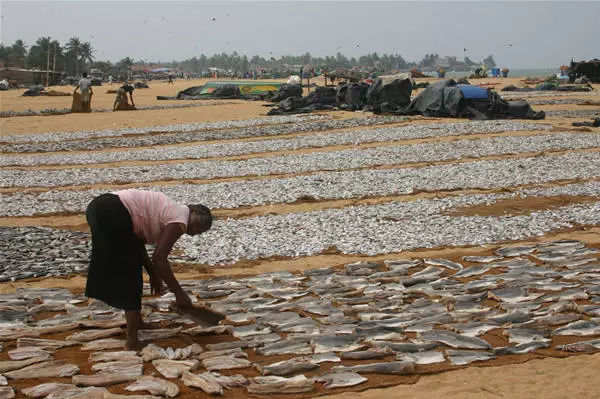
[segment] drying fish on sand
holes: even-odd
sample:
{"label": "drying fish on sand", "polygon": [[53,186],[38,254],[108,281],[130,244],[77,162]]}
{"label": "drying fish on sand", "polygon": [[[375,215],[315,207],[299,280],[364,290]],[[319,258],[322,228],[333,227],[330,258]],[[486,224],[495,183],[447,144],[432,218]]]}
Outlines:
{"label": "drying fish on sand", "polygon": [[359,360],[380,359],[389,356],[394,352],[387,347],[383,349],[372,349],[360,351],[342,352],[340,355],[342,359],[351,360]]}
{"label": "drying fish on sand", "polygon": [[415,363],[412,361],[391,361],[393,362],[388,362],[364,364],[352,366],[334,366],[332,370],[337,371],[349,371],[364,374],[373,374],[396,375],[410,374],[415,372]]}
{"label": "drying fish on sand", "polygon": [[85,351],[96,351],[108,349],[123,349],[125,346],[125,340],[122,340],[107,338],[105,339],[101,339],[87,342],[83,345],[81,349]]}
{"label": "drying fish on sand", "polygon": [[550,346],[549,342],[545,341],[533,341],[535,342],[530,342],[517,345],[518,346],[513,346],[494,348],[494,352],[496,355],[521,354],[528,353],[537,349],[546,348]]}
{"label": "drying fish on sand", "polygon": [[169,338],[173,337],[181,333],[182,329],[181,327],[171,329],[164,329],[142,330],[138,330],[138,339],[141,341],[149,341],[162,339]]}
{"label": "drying fish on sand", "polygon": [[208,373],[194,374],[188,371],[184,371],[182,380],[184,385],[198,388],[202,390],[206,393],[210,395],[223,395],[223,386],[213,377]]}
{"label": "drying fish on sand", "polygon": [[122,361],[138,361],[141,363],[143,359],[134,351],[117,351],[115,352],[94,352],[90,354],[88,358],[88,362],[99,362]]}
{"label": "drying fish on sand", "polygon": [[404,353],[398,352],[395,359],[405,361],[410,361],[420,365],[427,364],[431,364],[443,362],[445,361],[443,353],[439,351],[432,350],[430,351],[416,352],[408,353]]}
{"label": "drying fish on sand", "polygon": [[516,303],[533,300],[542,295],[538,293],[529,293],[526,289],[519,287],[510,287],[491,291],[489,291],[488,296],[492,299],[502,302],[512,303]]}
{"label": "drying fish on sand", "polygon": [[355,386],[367,381],[367,378],[362,376],[358,373],[347,371],[338,371],[325,374],[316,378],[317,382],[324,382],[324,387],[327,389],[331,389],[335,388]]}
{"label": "drying fish on sand", "polygon": [[143,374],[143,365],[140,358],[140,360],[126,361],[117,361],[105,362],[97,363],[91,366],[91,370],[97,372],[105,373],[124,374],[130,374],[140,376]]}
{"label": "drying fish on sand", "polygon": [[170,347],[162,348],[153,344],[146,345],[140,353],[145,362],[151,361],[157,359],[182,360],[200,354],[204,351],[201,346],[197,344],[193,344],[183,348],[174,349]]}
{"label": "drying fish on sand", "polygon": [[264,366],[256,365],[257,368],[261,375],[273,375],[284,376],[312,370],[319,368],[319,364],[306,357],[302,357],[300,358],[295,358],[278,362]]}
{"label": "drying fish on sand", "polygon": [[461,351],[453,350],[447,350],[446,353],[448,359],[452,364],[459,365],[463,365],[471,363],[477,361],[484,361],[496,358],[493,352],[469,351],[459,350]]}
{"label": "drying fish on sand", "polygon": [[168,397],[174,397],[178,395],[180,390],[177,385],[171,382],[158,378],[150,376],[143,376],[135,381],[134,383],[127,386],[125,390],[134,392],[141,391],[147,391],[153,395]]}
{"label": "drying fish on sand", "polygon": [[109,329],[119,327],[126,325],[126,320],[122,317],[117,317],[113,318],[107,319],[83,320],[79,321],[79,326],[86,328],[102,328]]}
{"label": "drying fish on sand", "polygon": [[[311,354],[312,350],[308,343],[304,342],[299,342],[288,339],[285,339],[280,341],[265,345],[261,348],[256,349],[256,352],[261,355],[268,356],[272,355],[293,354]],[[331,350],[324,350],[324,352],[328,352]]]}
{"label": "drying fish on sand", "polygon": [[74,385],[91,387],[96,386],[108,386],[127,382],[134,381],[142,375],[140,368],[144,366],[138,365],[126,373],[115,373],[105,372],[91,375],[79,375],[73,376],[72,381]]}
{"label": "drying fish on sand", "polygon": [[536,248],[536,246],[515,246],[513,247],[507,247],[501,248],[497,250],[496,251],[497,254],[504,257],[512,257],[529,254],[529,253],[533,252]]}
{"label": "drying fish on sand", "polygon": [[0,387],[0,399],[11,399],[15,397],[15,393],[13,388],[11,387]]}
{"label": "drying fish on sand", "polygon": [[599,325],[593,321],[588,321],[583,320],[579,321],[576,321],[568,324],[563,327],[555,329],[552,333],[552,335],[572,335],[579,336],[600,335],[600,325]]}
{"label": "drying fish on sand", "polygon": [[504,335],[507,335],[509,338],[509,342],[517,344],[525,344],[535,342],[548,342],[551,340],[549,338],[545,338],[550,335],[550,331],[539,330],[528,328],[512,328],[504,331]]}
{"label": "drying fish on sand", "polygon": [[471,337],[443,330],[434,330],[430,331],[427,331],[420,333],[421,339],[428,341],[439,342],[454,348],[473,349],[491,349],[491,345],[486,341],[476,337]]}
{"label": "drying fish on sand", "polygon": [[21,337],[36,337],[40,335],[40,333],[34,329],[30,328],[17,329],[13,328],[8,328],[6,329],[0,329],[0,341],[9,341],[14,340]]}
{"label": "drying fish on sand", "polygon": [[79,341],[86,342],[123,334],[123,330],[120,328],[111,328],[113,329],[90,330],[83,331],[67,336],[65,340]]}
{"label": "drying fish on sand", "polygon": [[71,322],[71,323],[51,325],[47,326],[36,326],[35,331],[41,335],[59,333],[76,329],[80,326],[80,322]]}
{"label": "drying fish on sand", "polygon": [[75,388],[76,386],[72,384],[51,382],[41,384],[28,388],[22,389],[21,392],[29,398],[42,398],[47,396],[53,393],[63,390]]}
{"label": "drying fish on sand", "polygon": [[459,263],[455,262],[445,259],[426,259],[423,261],[427,264],[435,266],[442,266],[448,268],[452,270],[458,271],[463,269],[463,265]]}
{"label": "drying fish on sand", "polygon": [[232,348],[234,349],[229,349],[218,351],[207,351],[195,356],[195,359],[202,360],[214,357],[223,357],[221,356],[234,357],[246,358],[249,356],[240,348]]}
{"label": "drying fish on sand", "polygon": [[404,342],[375,341],[374,345],[378,348],[386,349],[387,348],[393,351],[402,352],[409,352],[407,353],[415,352],[419,352],[431,350],[441,346],[439,343],[435,342],[418,343]]}
{"label": "drying fish on sand", "polygon": [[323,353],[335,351],[336,352],[345,352],[352,351],[364,348],[366,345],[360,342],[360,337],[357,335],[325,335],[321,336],[317,336],[310,341],[314,349],[314,353]]}
{"label": "drying fish on sand", "polygon": [[183,330],[182,333],[194,336],[207,335],[215,335],[230,334],[232,331],[232,326],[228,325],[221,325],[219,326],[214,326],[210,327],[198,326]]}
{"label": "drying fish on sand", "polygon": [[4,386],[8,385],[8,381],[7,378],[1,375],[0,376],[0,386]]}
{"label": "drying fish on sand", "polygon": [[0,373],[3,373],[14,370],[18,370],[36,363],[45,362],[52,359],[52,355],[47,353],[43,354],[37,356],[28,358],[23,360],[18,360],[0,361]]}
{"label": "drying fish on sand", "polygon": [[71,377],[79,372],[79,367],[74,364],[70,364],[61,360],[54,360],[56,361],[51,361],[34,364],[21,369],[8,372],[4,374],[7,378],[13,379],[34,378]]}
{"label": "drying fish on sand", "polygon": [[247,388],[248,392],[254,394],[283,394],[308,392],[314,390],[314,380],[306,378],[303,374],[289,378],[274,376],[257,377],[253,378]]}
{"label": "drying fish on sand", "polygon": [[17,341],[17,348],[30,347],[38,347],[44,349],[53,350],[62,348],[81,344],[76,341],[54,340],[48,339],[26,338],[19,338]]}
{"label": "drying fish on sand", "polygon": [[198,360],[176,360],[162,359],[152,360],[152,364],[156,369],[157,371],[167,378],[178,378],[186,371],[192,371],[197,369],[200,363]]}
{"label": "drying fish on sand", "polygon": [[488,263],[503,259],[503,256],[465,256],[461,259],[468,262],[479,263]]}
{"label": "drying fish on sand", "polygon": [[203,367],[210,371],[217,370],[222,370],[239,369],[251,367],[252,363],[247,360],[243,358],[232,357],[228,356],[222,357],[213,357],[205,359],[201,362]]}
{"label": "drying fish on sand", "polygon": [[556,346],[555,349],[568,352],[585,352],[594,351],[600,349],[600,339],[593,340],[581,341],[580,342],[563,345]]}

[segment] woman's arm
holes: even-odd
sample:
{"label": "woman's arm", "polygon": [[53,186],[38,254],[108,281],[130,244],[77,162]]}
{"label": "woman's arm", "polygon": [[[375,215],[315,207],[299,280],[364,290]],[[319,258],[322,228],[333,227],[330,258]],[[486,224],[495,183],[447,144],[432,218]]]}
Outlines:
{"label": "woman's arm", "polygon": [[162,279],[176,296],[177,305],[191,305],[191,300],[183,290],[173,273],[167,258],[175,243],[185,230],[183,225],[179,223],[171,223],[166,226],[159,238],[158,244],[155,249],[152,258],[152,263]]}

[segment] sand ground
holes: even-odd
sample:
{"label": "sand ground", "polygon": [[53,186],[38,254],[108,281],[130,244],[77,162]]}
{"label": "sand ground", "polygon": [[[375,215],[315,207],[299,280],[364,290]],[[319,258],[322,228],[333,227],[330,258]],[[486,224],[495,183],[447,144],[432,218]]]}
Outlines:
{"label": "sand ground", "polygon": [[[332,395],[331,398],[442,398],[599,398],[595,373],[600,365],[600,354],[575,356],[561,359],[554,358],[534,359],[522,364],[507,364],[491,367],[474,367],[422,376],[413,384]],[[220,100],[226,104],[163,110],[42,116],[0,118],[0,136],[17,134],[165,125],[177,123],[244,119],[265,117],[267,110],[260,101]],[[360,256],[346,256],[333,252],[299,259],[268,259],[254,262],[244,261],[228,267],[210,267],[203,265],[180,265],[176,268],[179,279],[225,275],[246,275],[286,269],[292,271],[342,264],[366,259]],[[222,217],[247,217],[261,214],[295,212],[398,200],[411,200],[455,193],[421,193],[409,196],[382,197],[358,200],[301,202],[295,204],[215,210],[216,215]],[[537,209],[547,209],[569,203],[586,202],[587,198],[538,199],[525,203],[505,202],[482,208],[460,210],[466,214],[478,213],[498,216],[507,213],[525,213]],[[28,109],[62,108],[70,106],[71,97],[21,97],[22,90],[0,92],[0,110],[22,111]],[[135,90],[136,105],[184,104],[182,101],[156,101],[156,95],[174,96],[178,90],[204,83],[199,80],[190,81],[176,80],[174,85],[168,85],[164,82],[150,82],[150,89]],[[87,230],[82,215],[58,215],[52,216],[21,218],[0,218],[0,226],[34,225]],[[441,248],[413,251],[371,258],[376,259],[408,258],[412,256],[456,259],[464,255],[490,253],[497,245],[481,247],[459,248]],[[85,278],[80,275],[66,278],[34,280],[0,284],[0,293],[7,293],[24,286],[53,287],[64,287],[80,293],[85,285]],[[542,237],[535,241],[546,241],[563,238],[580,239],[600,249],[600,227],[582,227]],[[118,85],[96,87],[92,107],[111,108],[115,95],[105,92]],[[541,122],[554,126],[556,132],[566,130],[578,131],[569,124],[578,119],[562,118],[549,118]],[[533,105],[534,109],[600,109],[596,106],[571,104],[559,106],[545,106]],[[520,78],[484,79],[485,82],[499,82],[497,89],[509,84],[520,84]],[[552,99],[571,98],[600,101],[600,94],[574,96],[552,97]],[[338,118],[369,116],[363,113],[331,112],[331,117]],[[431,119],[416,117],[405,123],[431,123]],[[54,87],[55,90],[70,92],[71,87]]]}

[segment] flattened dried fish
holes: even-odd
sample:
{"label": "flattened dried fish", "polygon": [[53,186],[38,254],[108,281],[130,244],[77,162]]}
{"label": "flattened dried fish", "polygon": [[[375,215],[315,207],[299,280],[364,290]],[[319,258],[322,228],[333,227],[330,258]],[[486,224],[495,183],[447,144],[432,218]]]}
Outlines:
{"label": "flattened dried fish", "polygon": [[51,382],[41,384],[28,388],[22,389],[21,392],[29,398],[42,398],[47,396],[53,393],[63,390],[76,388],[76,386],[72,384]]}
{"label": "flattened dried fish", "polygon": [[0,361],[0,373],[4,373],[9,371],[21,369],[25,367],[36,363],[45,362],[51,359],[53,357],[47,353],[46,354],[42,354],[38,356],[33,357],[22,360],[18,360]]}
{"label": "flattened dried fish", "polygon": [[143,361],[142,357],[138,356],[135,351],[116,351],[114,352],[95,352],[91,354],[88,358],[88,362],[99,362],[122,361],[137,361],[141,363]]}
{"label": "flattened dried fish", "polygon": [[79,373],[79,367],[74,364],[70,364],[61,360],[56,360],[36,364],[17,370],[12,371],[5,373],[5,377],[12,379],[35,378],[69,377]]}
{"label": "flattened dried fish", "polygon": [[431,364],[443,362],[445,361],[444,357],[442,352],[434,350],[417,352],[408,353],[404,353],[400,352],[396,354],[396,360],[410,361],[420,365],[427,364]]}
{"label": "flattened dried fish", "polygon": [[465,323],[459,323],[448,325],[448,326],[452,331],[460,333],[464,335],[473,337],[484,334],[488,331],[499,327],[499,325],[497,324],[477,322],[469,322]]}
{"label": "flattened dried fish", "polygon": [[220,325],[218,326],[206,327],[200,326],[196,326],[182,331],[182,333],[194,336],[209,335],[215,335],[230,334],[232,331],[232,326],[228,325]]}
{"label": "flattened dried fish", "polygon": [[119,361],[103,362],[92,365],[91,369],[98,372],[105,373],[124,374],[128,374],[133,375],[137,377],[143,375],[143,365],[140,358],[139,360],[127,361]]}
{"label": "flattened dried fish", "polygon": [[531,325],[536,326],[556,326],[565,324],[570,323],[574,321],[580,320],[582,318],[580,315],[572,314],[557,314],[553,315],[538,317],[534,318],[531,322],[526,324],[527,327]]}
{"label": "flattened dried fish", "polygon": [[247,360],[243,358],[239,358],[227,356],[222,357],[215,357],[204,359],[202,362],[203,367],[210,371],[217,370],[222,370],[239,369],[251,367],[252,363]]}
{"label": "flattened dried fish", "polygon": [[56,340],[48,339],[26,338],[19,338],[17,341],[17,348],[30,347],[38,347],[44,349],[53,350],[76,345],[80,345],[80,342],[74,341]]}
{"label": "flattened dried fish", "polygon": [[127,321],[122,317],[114,317],[116,318],[105,319],[83,320],[79,321],[79,326],[86,328],[103,328],[107,329],[125,326]]}
{"label": "flattened dried fish", "polygon": [[314,380],[308,379],[303,375],[299,375],[289,378],[274,376],[266,376],[253,378],[250,384],[247,388],[248,392],[254,394],[266,394],[297,393],[308,392],[314,390]]}
{"label": "flattened dried fish", "polygon": [[487,317],[489,321],[493,321],[494,323],[503,324],[509,323],[514,324],[525,323],[531,320],[528,314],[520,311],[521,310],[516,310],[516,311],[498,316]]}
{"label": "flattened dried fish", "polygon": [[584,290],[576,288],[577,289],[571,289],[557,293],[543,295],[540,299],[542,302],[565,301],[569,301],[583,299],[587,299],[589,296]]}
{"label": "flattened dried fish", "polygon": [[376,326],[367,328],[361,327],[356,327],[356,335],[371,340],[401,340],[406,339],[402,329],[398,327]]}
{"label": "flattened dried fish", "polygon": [[434,330],[430,331],[426,331],[419,334],[423,339],[428,341],[439,342],[454,348],[471,349],[492,349],[491,345],[487,342],[477,337],[470,337],[452,332],[443,330]]}
{"label": "flattened dried fish", "polygon": [[515,303],[533,300],[534,299],[542,295],[543,294],[530,293],[526,290],[520,287],[511,287],[490,291],[488,293],[488,297],[502,302]]}
{"label": "flattened dried fish", "polygon": [[139,391],[147,391],[154,395],[173,397],[177,396],[179,393],[179,389],[177,385],[168,381],[150,376],[143,376],[134,383],[124,388],[126,390],[134,392]]}
{"label": "flattened dried fish", "polygon": [[202,390],[206,393],[210,395],[223,395],[223,386],[209,373],[194,374],[188,371],[185,371],[182,378],[184,385],[198,388]]}
{"label": "flattened dried fish", "polygon": [[86,342],[123,334],[123,330],[120,328],[111,328],[113,329],[90,330],[83,331],[75,333],[66,337],[66,340]]}
{"label": "flattened dried fish", "polygon": [[258,335],[262,335],[271,333],[271,327],[263,327],[256,324],[249,324],[251,325],[246,325],[235,327],[233,327],[233,336],[237,338],[245,338],[251,336]]}
{"label": "flattened dried fish", "polygon": [[237,341],[223,342],[215,344],[207,344],[206,347],[209,351],[217,351],[238,348],[247,348],[248,346],[248,342],[243,340],[239,340]]}
{"label": "flattened dried fish", "polygon": [[241,348],[234,348],[218,351],[210,351],[204,352],[196,356],[197,360],[202,360],[207,359],[213,357],[220,357],[224,356],[233,357],[247,358],[249,356],[244,352],[243,352]]}
{"label": "flattened dried fish", "polygon": [[517,354],[524,354],[541,348],[545,348],[550,346],[549,341],[539,341],[535,342],[530,342],[513,346],[495,348],[494,353],[498,355]]}
{"label": "flattened dried fish", "polygon": [[356,335],[324,335],[322,336],[317,336],[311,340],[311,344],[313,347],[314,353],[339,352],[348,352],[364,348],[366,345],[360,342],[360,337]]}
{"label": "flattened dried fish", "polygon": [[286,339],[271,343],[266,345],[261,348],[256,349],[257,353],[264,356],[287,354],[308,354],[312,353],[312,350],[308,343],[295,341],[293,340]]}
{"label": "flattened dried fish", "polygon": [[463,265],[459,263],[455,262],[445,259],[426,259],[423,261],[427,264],[437,266],[442,266],[448,268],[452,270],[458,271],[463,269]]}
{"label": "flattened dried fish", "polygon": [[361,351],[341,352],[341,359],[355,360],[359,360],[380,359],[388,356],[393,352],[387,347],[383,349],[373,349]]}
{"label": "flattened dried fish", "polygon": [[306,357],[300,357],[274,363],[269,365],[263,366],[258,365],[256,366],[261,375],[273,375],[284,376],[301,372],[309,371],[314,369],[319,368],[319,364],[312,361]]}
{"label": "flattened dried fish", "polygon": [[479,263],[488,263],[503,259],[503,256],[464,256],[462,259],[468,262]]}
{"label": "flattened dried fish", "polygon": [[11,399],[15,397],[15,393],[13,388],[11,387],[0,387],[0,398],[3,399]]}
{"label": "flattened dried fish", "polygon": [[[142,374],[142,369],[138,372],[120,373],[101,373],[90,375],[75,375],[72,379],[73,384],[80,386],[94,387],[95,386],[108,386],[133,381],[140,377]],[[138,365],[137,368],[142,368],[142,365]]]}
{"label": "flattened dried fish", "polygon": [[465,365],[477,361],[482,361],[491,360],[497,357],[491,352],[471,351],[467,351],[447,350],[446,353],[448,359],[452,364],[459,365]]}
{"label": "flattened dried fish", "polygon": [[504,247],[499,249],[495,251],[498,255],[505,257],[511,257],[529,254],[529,253],[533,252],[536,248],[536,246],[516,246],[512,247]]}
{"label": "flattened dried fish", "polygon": [[568,324],[563,327],[555,329],[552,334],[555,335],[572,335],[579,336],[600,335],[600,325],[599,325],[592,321],[586,321],[582,320],[580,321],[576,321]]}
{"label": "flattened dried fish", "polygon": [[245,386],[249,384],[249,382],[247,378],[240,374],[235,374],[226,376],[215,372],[208,372],[207,375],[209,375],[221,384],[224,388],[228,389]]}
{"label": "flattened dried fish", "polygon": [[375,341],[374,345],[379,348],[388,348],[394,351],[410,353],[426,351],[434,349],[441,346],[439,343],[435,342],[417,343],[399,342],[379,341]]}
{"label": "flattened dried fish", "polygon": [[364,377],[357,373],[348,371],[339,371],[335,372],[327,373],[315,379],[319,382],[324,382],[324,387],[327,389],[331,389],[335,388],[355,386],[367,381],[367,378]]}
{"label": "flattened dried fish", "polygon": [[160,359],[151,361],[153,365],[157,371],[167,378],[178,378],[186,371],[192,371],[197,369],[200,363],[197,359],[189,360],[178,360]]}
{"label": "flattened dried fish", "polygon": [[581,341],[580,342],[563,345],[556,346],[555,349],[568,352],[586,352],[593,351],[600,348],[600,339],[593,340]]}
{"label": "flattened dried fish", "polygon": [[107,339],[103,339],[87,342],[83,345],[81,349],[85,351],[96,351],[108,349],[120,349],[124,348],[126,343],[125,340],[122,340],[106,338]]}
{"label": "flattened dried fish", "polygon": [[519,344],[524,344],[534,342],[548,342],[551,340],[546,338],[549,334],[547,331],[538,330],[527,328],[512,328],[508,330],[505,330],[504,334],[509,336],[509,342]]}
{"label": "flattened dried fish", "polygon": [[182,329],[181,327],[171,329],[163,329],[141,330],[138,331],[138,339],[143,342],[143,341],[147,341],[163,339],[172,337],[177,335],[181,333]]}
{"label": "flattened dried fish", "polygon": [[83,388],[77,387],[67,389],[52,393],[45,398],[47,399],[104,399],[108,392],[105,388],[99,387],[94,387],[92,386]]}
{"label": "flattened dried fish", "polygon": [[393,362],[374,363],[351,366],[337,366],[333,367],[333,371],[349,371],[361,374],[373,374],[396,375],[401,375],[410,374],[415,372],[415,363],[411,361],[395,361]]}

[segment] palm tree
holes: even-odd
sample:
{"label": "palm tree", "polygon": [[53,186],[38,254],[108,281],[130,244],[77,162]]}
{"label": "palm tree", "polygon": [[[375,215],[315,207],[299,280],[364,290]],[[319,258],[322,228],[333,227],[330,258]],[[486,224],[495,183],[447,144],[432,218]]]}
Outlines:
{"label": "palm tree", "polygon": [[78,37],[71,37],[66,45],[66,53],[68,60],[69,64],[74,64],[75,68],[75,73],[77,77],[79,74],[79,67],[81,56],[81,51],[82,43]]}
{"label": "palm tree", "polygon": [[80,59],[82,63],[82,65],[84,65],[89,62],[93,62],[94,58],[94,50],[91,45],[90,42],[85,42],[81,44],[80,49]]}

